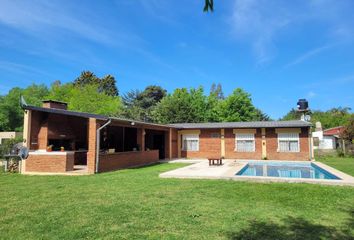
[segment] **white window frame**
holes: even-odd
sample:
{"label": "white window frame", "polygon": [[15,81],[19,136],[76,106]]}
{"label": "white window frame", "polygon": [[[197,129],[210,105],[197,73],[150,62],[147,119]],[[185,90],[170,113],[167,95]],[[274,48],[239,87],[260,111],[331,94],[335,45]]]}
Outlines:
{"label": "white window frame", "polygon": [[[183,151],[187,151],[192,152],[199,151],[199,147],[200,143],[199,138],[199,134],[183,134],[182,137],[182,149]],[[192,141],[197,141],[197,148],[195,149],[186,149],[185,141],[189,141],[187,140]]]}
{"label": "white window frame", "polygon": [[[235,151],[238,152],[255,152],[255,134],[253,133],[235,133]],[[242,150],[243,151],[238,150],[237,144],[238,146],[238,141],[253,141],[253,143],[252,150],[248,151]]]}
{"label": "white window frame", "polygon": [[[286,132],[282,133],[277,133],[277,144],[278,142],[277,152],[289,153],[300,152],[300,140],[299,133],[295,132]],[[287,142],[293,141],[297,141],[297,151],[291,151],[290,149],[287,151],[281,151],[280,148],[280,141],[289,141]]]}

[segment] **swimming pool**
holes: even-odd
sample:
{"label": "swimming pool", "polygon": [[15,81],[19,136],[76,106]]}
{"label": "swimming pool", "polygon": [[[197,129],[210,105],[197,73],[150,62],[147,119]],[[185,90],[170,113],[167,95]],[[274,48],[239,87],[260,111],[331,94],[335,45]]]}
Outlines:
{"label": "swimming pool", "polygon": [[290,178],[296,178],[317,179],[340,180],[340,178],[321,168],[315,164],[310,162],[301,162],[297,163],[291,162],[276,162],[268,161],[270,162],[258,161],[253,161],[255,162],[250,162],[238,172],[234,175],[241,176],[258,176],[267,177]]}

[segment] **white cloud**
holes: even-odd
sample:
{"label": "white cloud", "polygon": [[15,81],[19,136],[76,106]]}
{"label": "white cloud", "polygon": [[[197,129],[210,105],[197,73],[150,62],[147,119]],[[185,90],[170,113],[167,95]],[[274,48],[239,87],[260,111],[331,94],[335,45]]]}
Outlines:
{"label": "white cloud", "polygon": [[105,27],[97,18],[94,12],[90,11],[81,11],[78,9],[79,5],[69,8],[66,3],[51,1],[34,1],[36,2],[22,1],[4,0],[1,2],[0,15],[0,23],[7,25],[25,33],[35,36],[40,39],[51,38],[59,39],[61,37],[65,39],[68,35],[73,35],[84,39],[89,40],[102,44],[111,46],[120,45],[118,44],[125,45],[142,41],[139,37],[131,33],[119,29],[119,26],[114,26],[118,29],[113,30]]}
{"label": "white cloud", "polygon": [[315,97],[316,96],[318,95],[314,92],[313,91],[309,91],[307,94],[307,98],[309,98],[310,99]]}
{"label": "white cloud", "polygon": [[312,49],[307,52],[304,53],[300,56],[296,58],[296,59],[285,65],[285,68],[287,68],[301,63],[309,58],[310,58],[323,52],[337,45],[338,45],[338,43],[334,43],[332,44],[327,44],[323,46]]}
{"label": "white cloud", "polygon": [[250,41],[258,63],[262,64],[268,61],[273,57],[274,47],[273,41],[276,34],[284,28],[291,22],[291,18],[287,15],[286,11],[280,6],[273,4],[269,1],[243,0],[236,0],[234,5],[233,12],[230,22],[234,36],[239,39],[245,39],[246,41]]}
{"label": "white cloud", "polygon": [[229,20],[229,24],[234,37],[239,40],[243,40],[251,45],[258,64],[262,64],[271,60],[276,54],[278,49],[276,43],[281,39],[281,35],[287,33],[287,31],[292,32],[292,27],[298,24],[305,27],[314,23],[321,23],[326,28],[319,37],[328,40],[327,45],[315,48],[295,59],[289,66],[299,63],[335,45],[336,42],[354,38],[354,21],[351,10],[352,1],[321,0],[305,1],[298,2],[292,1],[245,0],[235,0],[234,3],[231,16]]}
{"label": "white cloud", "polygon": [[40,75],[51,76],[51,75],[45,72],[33,67],[26,65],[12,62],[8,61],[4,61],[0,60],[0,69],[3,69],[1,70],[6,71],[12,73],[14,72],[22,74],[29,74]]}

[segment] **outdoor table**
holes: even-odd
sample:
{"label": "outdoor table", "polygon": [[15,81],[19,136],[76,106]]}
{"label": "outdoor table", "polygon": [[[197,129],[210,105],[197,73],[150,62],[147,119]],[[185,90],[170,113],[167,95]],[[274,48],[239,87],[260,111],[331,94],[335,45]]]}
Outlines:
{"label": "outdoor table", "polygon": [[209,163],[209,167],[211,165],[222,165],[222,158],[208,158]]}

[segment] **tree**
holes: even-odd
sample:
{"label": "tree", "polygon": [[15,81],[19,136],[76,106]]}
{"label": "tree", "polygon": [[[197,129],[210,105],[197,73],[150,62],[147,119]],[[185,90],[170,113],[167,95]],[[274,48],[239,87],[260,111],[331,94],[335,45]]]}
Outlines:
{"label": "tree", "polygon": [[354,143],[354,114],[352,114],[351,117],[348,122],[344,127],[344,129],[342,133],[341,132],[341,137],[345,140],[351,143]]}
{"label": "tree", "polygon": [[220,112],[222,101],[218,97],[216,94],[211,93],[207,98],[206,101],[206,105],[205,120],[208,122],[218,122],[222,121]]}
{"label": "tree", "polygon": [[203,10],[205,12],[209,12],[209,11],[213,12],[214,8],[213,0],[205,0],[205,4]]}
{"label": "tree", "polygon": [[82,87],[89,84],[99,84],[100,80],[93,72],[89,71],[84,71],[82,72],[81,72],[80,76],[73,81],[75,82],[73,82],[76,87]]}
{"label": "tree", "polygon": [[268,115],[262,111],[260,109],[256,108],[256,116],[254,120],[257,121],[271,121],[271,118],[268,116],[270,115]]}
{"label": "tree", "polygon": [[200,87],[196,89],[193,88],[189,90],[185,88],[177,89],[171,94],[168,95],[164,98],[157,105],[153,112],[153,117],[156,122],[163,123],[178,123],[184,122],[188,123],[199,122],[205,122],[206,102],[206,98],[202,87]]}
{"label": "tree", "polygon": [[144,91],[140,92],[139,90],[133,90],[123,95],[123,102],[125,107],[124,116],[131,119],[147,121],[152,121],[152,112],[158,102],[160,102],[162,98],[166,96],[166,90],[159,86],[153,85],[145,87]]}
{"label": "tree", "polygon": [[69,110],[73,110],[82,112],[86,112],[104,115],[113,116],[119,116],[122,111],[122,104],[120,98],[116,96],[111,96],[106,94],[99,91],[99,86],[95,85],[86,85],[85,87],[79,88],[73,88],[71,91],[71,97],[69,101],[68,108]]}
{"label": "tree", "polygon": [[161,99],[165,97],[167,91],[161,87],[159,86],[153,85],[149,85],[151,86],[147,86],[143,92],[142,91],[138,98],[138,99],[141,103],[141,106],[144,108],[149,108],[156,105],[157,103],[161,101]]}
{"label": "tree", "polygon": [[28,87],[23,89],[16,87],[11,89],[8,94],[0,98],[0,131],[22,131],[23,127],[23,111],[20,106],[19,101],[22,94],[29,105],[30,104],[36,106],[40,106],[43,99],[48,93],[48,88],[44,85],[39,85],[33,84]]}
{"label": "tree", "polygon": [[[351,109],[347,107],[336,107],[338,108],[333,108],[326,111],[317,110],[307,113],[311,115],[311,122],[314,126],[316,122],[321,122],[323,128],[325,129],[340,126],[346,125],[352,115],[350,111]],[[301,118],[301,113],[295,110],[296,109],[292,109],[280,120],[300,120]]]}
{"label": "tree", "polygon": [[135,103],[141,93],[139,90],[132,90],[126,93],[122,96],[122,100],[125,107],[132,107]]}
{"label": "tree", "polygon": [[75,87],[82,87],[88,85],[97,85],[98,87],[98,91],[110,96],[118,96],[118,90],[116,86],[116,81],[113,75],[107,75],[102,78],[98,78],[95,74],[89,71],[83,71],[78,78],[75,79],[73,83]]}
{"label": "tree", "polygon": [[229,122],[238,121],[251,121],[257,119],[257,111],[253,104],[249,94],[240,88],[236,88],[238,89],[235,89],[231,95],[230,95],[222,102],[220,112],[222,122],[223,121]]}
{"label": "tree", "polygon": [[116,86],[116,81],[114,77],[115,76],[110,75],[106,75],[100,80],[99,87],[99,91],[102,92],[103,92],[110,96],[118,96],[119,94],[118,90]]}
{"label": "tree", "polygon": [[285,121],[292,120],[300,120],[301,116],[301,113],[295,109],[293,107],[287,114],[280,119],[281,120]]}
{"label": "tree", "polygon": [[122,104],[121,99],[117,96],[110,96],[105,93],[100,91],[99,86],[94,84],[86,84],[80,87],[78,87],[71,83],[60,85],[52,85],[50,92],[47,98],[52,100],[63,101],[68,103],[68,110],[106,115],[111,116],[119,116],[122,112]]}
{"label": "tree", "polygon": [[216,85],[214,82],[211,87],[210,94],[210,95],[214,95],[219,99],[224,99],[224,95],[221,84],[219,83]]}

